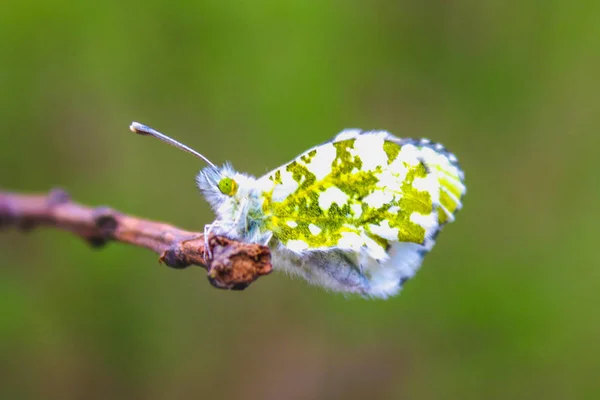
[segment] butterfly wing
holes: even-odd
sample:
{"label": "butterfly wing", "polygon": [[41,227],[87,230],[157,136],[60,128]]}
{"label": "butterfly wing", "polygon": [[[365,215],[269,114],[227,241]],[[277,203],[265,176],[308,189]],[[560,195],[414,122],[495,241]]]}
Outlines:
{"label": "butterfly wing", "polygon": [[295,159],[260,178],[258,182],[262,190],[264,219],[265,226],[284,247],[297,254],[315,250],[324,251],[331,249],[360,252],[377,261],[389,260],[391,247],[396,243],[412,243],[430,248],[433,240],[442,225],[453,220],[465,191],[462,172],[455,157],[441,146],[426,140],[399,139],[384,131],[346,130],[337,135],[333,140],[310,149]]}

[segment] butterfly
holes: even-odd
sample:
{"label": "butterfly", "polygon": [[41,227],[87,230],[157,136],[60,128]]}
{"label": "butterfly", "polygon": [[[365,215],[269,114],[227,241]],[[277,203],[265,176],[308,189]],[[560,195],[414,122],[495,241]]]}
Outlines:
{"label": "butterfly", "polygon": [[129,127],[134,132],[155,137],[201,158],[208,165],[197,174],[196,184],[216,214],[215,221],[205,226],[205,233],[225,236],[235,240],[270,246],[273,268],[303,278],[307,281],[337,292],[354,293],[367,297],[384,298],[397,294],[407,280],[414,276],[425,256],[433,247],[442,227],[455,219],[465,193],[464,175],[456,157],[440,144],[424,139],[398,138],[386,131],[343,130],[330,141],[309,149],[291,161],[259,178],[235,171],[229,163],[218,166],[196,151],[147,126],[135,122]]}

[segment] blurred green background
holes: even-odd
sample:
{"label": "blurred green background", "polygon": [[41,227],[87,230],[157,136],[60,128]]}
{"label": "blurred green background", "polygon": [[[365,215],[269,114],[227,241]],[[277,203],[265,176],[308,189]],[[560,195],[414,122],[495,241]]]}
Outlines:
{"label": "blurred green background", "polygon": [[97,252],[68,233],[50,230],[0,232],[0,399],[211,398],[285,399],[437,398],[441,399],[600,398],[600,330],[600,255],[597,248],[600,192],[598,153],[600,142],[600,1],[531,1],[480,2],[476,1],[307,1],[83,2],[62,0],[5,3],[0,18],[0,186],[5,190],[42,192],[54,187],[64,187],[76,200],[200,230],[213,216],[193,183],[199,160],[152,140],[132,135],[127,128],[132,119],[146,123],[192,146],[216,162],[230,160],[238,170],[260,175],[348,127],[389,130],[398,136],[425,137],[442,142],[458,156],[466,173],[468,192],[456,222],[447,227],[419,273],[396,298],[378,302],[329,293],[277,273],[261,279],[243,292],[213,290],[200,267],[179,271],[158,265],[156,255],[141,249],[113,244]]}

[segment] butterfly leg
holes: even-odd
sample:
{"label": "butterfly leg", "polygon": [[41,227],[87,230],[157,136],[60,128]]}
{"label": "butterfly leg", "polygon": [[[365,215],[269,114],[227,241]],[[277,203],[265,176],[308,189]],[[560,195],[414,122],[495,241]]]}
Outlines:
{"label": "butterfly leg", "polygon": [[209,238],[215,228],[219,228],[223,226],[223,225],[220,220],[215,220],[214,222],[210,224],[206,224],[204,227],[204,232],[203,230],[206,245],[205,258],[205,262],[206,260],[206,256],[208,256],[208,258],[212,258],[212,252],[210,248],[209,242]]}
{"label": "butterfly leg", "polygon": [[208,258],[212,258],[212,252],[210,248],[208,240],[211,234],[226,236],[232,238],[237,238],[234,236],[230,235],[232,228],[232,224],[229,222],[221,220],[216,220],[210,224],[206,224],[203,231],[206,241],[205,262],[208,255]]}
{"label": "butterfly leg", "polygon": [[206,263],[207,259],[207,255],[209,259],[212,258],[212,254],[209,243],[209,237],[211,232],[212,226],[212,224],[206,224],[204,227],[204,232],[205,245],[204,260]]}

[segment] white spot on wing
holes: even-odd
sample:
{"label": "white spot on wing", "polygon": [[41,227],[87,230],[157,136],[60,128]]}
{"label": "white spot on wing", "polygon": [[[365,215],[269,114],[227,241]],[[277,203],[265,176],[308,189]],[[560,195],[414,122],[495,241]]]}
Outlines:
{"label": "white spot on wing", "polygon": [[400,211],[400,207],[395,205],[393,206],[391,206],[388,210],[388,212],[393,213],[398,213]]}
{"label": "white spot on wing", "polygon": [[343,249],[348,249],[357,250],[363,245],[363,241],[362,236],[355,232],[350,232],[344,231],[346,232],[341,232],[341,237],[338,242],[338,246]]}
{"label": "white spot on wing", "polygon": [[336,187],[333,186],[328,188],[319,195],[319,206],[324,210],[328,210],[333,203],[337,203],[336,204],[341,207],[348,201],[348,197],[343,191]]}
{"label": "white spot on wing", "polygon": [[434,174],[429,174],[423,178],[416,177],[413,181],[412,185],[414,189],[425,192],[429,193],[433,204],[439,204],[439,192],[440,186],[438,180]]}
{"label": "white spot on wing", "polygon": [[308,228],[312,235],[318,235],[321,231],[321,229],[317,226],[311,223],[312,224],[309,224]]}
{"label": "white spot on wing", "polygon": [[403,182],[405,180],[408,169],[401,163],[392,163],[389,167],[384,169],[381,173],[375,175],[379,179],[378,186],[380,187],[393,192],[400,193]]}
{"label": "white spot on wing", "polygon": [[351,203],[351,209],[354,215],[354,219],[355,218],[359,219],[362,214],[362,207],[361,205],[357,203],[353,203],[352,205]]}
{"label": "white spot on wing", "polygon": [[375,190],[370,194],[363,199],[363,202],[371,207],[376,208],[381,208],[384,204],[392,202],[394,199],[394,194],[390,191],[379,190]]}
{"label": "white spot on wing", "polygon": [[388,220],[382,220],[379,225],[369,224],[369,228],[372,233],[384,239],[393,241],[397,241],[399,232],[398,228],[390,227]]}
{"label": "white spot on wing", "polygon": [[321,180],[327,176],[331,171],[333,162],[336,156],[336,148],[330,143],[328,143],[312,149],[316,151],[316,153],[312,158],[307,165],[300,158],[296,160],[301,163],[306,165],[307,169],[315,175],[317,181]]}
{"label": "white spot on wing", "polygon": [[412,166],[416,165],[420,163],[419,158],[421,156],[421,152],[414,146],[410,144],[405,144],[407,145],[402,146],[400,150],[399,154],[396,159],[392,165],[397,162],[401,162],[406,163]]}
{"label": "white spot on wing", "polygon": [[362,170],[369,171],[375,170],[378,167],[387,166],[387,155],[383,148],[385,133],[374,133],[364,134],[356,138],[354,145],[355,154],[362,160]]}
{"label": "white spot on wing", "polygon": [[[272,201],[276,202],[280,202],[287,198],[291,194],[295,192],[298,189],[299,185],[293,178],[291,173],[284,168],[280,168],[279,170],[281,174],[281,184],[276,184],[273,188]],[[274,172],[270,174],[274,175]]]}
{"label": "white spot on wing", "polygon": [[433,229],[437,229],[439,226],[436,213],[432,213],[425,215],[421,214],[417,212],[413,212],[410,217],[410,221],[420,226],[426,230],[426,236],[429,236],[429,234]]}
{"label": "white spot on wing", "polygon": [[289,227],[294,228],[295,228],[299,225],[294,221],[287,221],[286,223]]}
{"label": "white spot on wing", "polygon": [[305,250],[309,247],[307,243],[301,240],[294,239],[296,240],[290,240],[285,244],[287,248],[288,248],[292,251],[297,252],[301,252]]}

